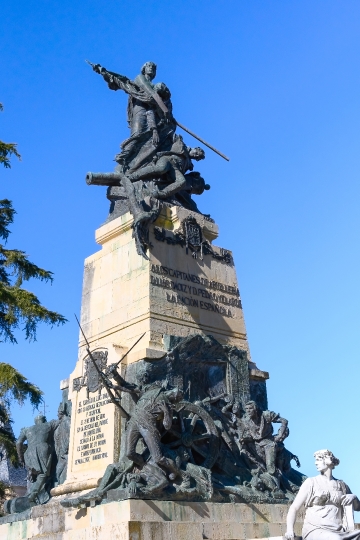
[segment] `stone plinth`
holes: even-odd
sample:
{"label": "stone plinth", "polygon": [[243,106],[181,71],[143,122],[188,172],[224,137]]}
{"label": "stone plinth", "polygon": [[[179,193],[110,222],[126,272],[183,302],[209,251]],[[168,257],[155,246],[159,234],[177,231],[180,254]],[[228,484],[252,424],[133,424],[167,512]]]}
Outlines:
{"label": "stone plinth", "polygon": [[[164,335],[185,336],[200,332],[212,335],[223,344],[231,344],[248,351],[246,332],[236,276],[235,267],[215,258],[209,254],[198,253],[195,259],[190,250],[177,242],[176,232],[181,232],[185,218],[194,217],[201,229],[203,239],[212,242],[218,235],[217,225],[199,214],[175,206],[171,208],[164,207],[158,219],[150,228],[150,241],[152,245],[148,253],[149,262],[137,254],[131,228],[133,221],[130,212],[104,225],[96,231],[96,241],[102,246],[101,250],[86,259],[83,286],[81,322],[92,348],[102,346],[115,348],[119,354],[126,352],[141,334],[146,333],[144,337],[127,358],[127,362],[147,357],[158,358],[164,350]],[[215,254],[221,256],[223,250],[212,245]],[[80,335],[80,357],[84,343]]]}
{"label": "stone plinth", "polygon": [[[286,540],[286,537],[284,536],[277,536],[275,537],[269,537],[258,539],[259,538],[248,539],[251,540]],[[298,536],[296,536],[295,535],[294,540],[302,540],[302,537]]]}
{"label": "stone plinth", "polygon": [[[157,360],[164,356],[172,336],[185,337],[195,333],[211,334],[222,344],[235,346],[246,351],[249,359],[249,351],[241,302],[235,269],[230,252],[210,244],[219,234],[215,223],[204,216],[181,208],[164,206],[156,222],[150,226],[150,238],[149,261],[138,255],[132,233],[132,215],[128,213],[100,227],[96,232],[96,239],[102,249],[85,260],[81,316],[81,323],[93,353],[97,357],[102,369],[118,361],[140,336],[145,334],[123,362],[128,365],[142,359]],[[72,403],[72,415],[67,479],[64,485],[54,488],[53,495],[95,487],[109,464],[117,461],[119,456],[121,423],[118,409],[110,400],[104,388],[96,385],[96,374],[88,357],[84,340],[80,333],[78,361],[69,381],[69,398]],[[254,364],[249,363],[250,375],[255,381],[265,380],[267,374],[258,370]],[[195,253],[188,241],[190,232],[204,244]],[[183,225],[190,219],[192,230]]]}
{"label": "stone plinth", "polygon": [[90,488],[97,486],[98,480],[102,477],[107,465],[118,461],[120,449],[120,420],[118,408],[110,401],[107,392],[103,391],[99,394],[91,394],[87,397],[87,388],[82,388],[80,392],[73,392],[72,403],[73,413],[71,427],[67,478],[65,483],[52,490],[52,494],[60,494]]}
{"label": "stone plinth", "polygon": [[[260,538],[279,537],[286,531],[287,505],[246,504],[196,503],[130,500],[105,504],[76,510],[61,507],[58,500],[53,499],[49,504],[32,508],[26,516],[16,515],[5,518],[14,522],[0,524],[0,538],[5,540],[23,540],[27,539],[50,540],[176,540],[240,540]],[[299,520],[296,524],[296,533],[300,534],[302,524]]]}

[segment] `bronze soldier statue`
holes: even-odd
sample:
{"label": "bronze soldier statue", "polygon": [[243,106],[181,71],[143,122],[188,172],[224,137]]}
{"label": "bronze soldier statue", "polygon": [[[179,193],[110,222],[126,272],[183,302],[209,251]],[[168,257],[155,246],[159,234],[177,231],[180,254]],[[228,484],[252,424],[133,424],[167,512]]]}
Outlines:
{"label": "bronze soldier statue", "polygon": [[56,472],[56,478],[57,484],[62,484],[66,480],[69,448],[70,426],[71,421],[70,412],[70,404],[68,400],[67,402],[61,402],[58,409],[58,414],[59,424],[55,431],[54,436],[55,452],[57,457]]}
{"label": "bronze soldier statue", "polygon": [[116,390],[135,394],[138,398],[134,411],[127,425],[126,432],[125,454],[127,458],[135,463],[141,468],[145,465],[143,457],[136,452],[136,446],[140,438],[142,437],[150,453],[150,458],[149,462],[154,465],[163,468],[170,473],[169,478],[173,481],[180,473],[174,462],[164,456],[161,447],[159,424],[166,430],[171,429],[173,414],[172,405],[180,401],[183,397],[182,392],[176,387],[168,390],[162,385],[158,383],[146,384],[146,371],[138,373],[138,379],[143,383],[139,385],[130,385],[121,377],[116,368],[111,373],[117,384],[113,386]]}
{"label": "bronze soldier statue", "polygon": [[[157,153],[156,158],[153,159],[153,163],[143,167],[134,172],[130,173],[128,176],[131,181],[135,181],[150,178],[160,178],[166,186],[161,189],[157,189],[157,192],[152,195],[159,199],[165,199],[173,195],[187,187],[187,179],[184,174],[188,171],[193,171],[193,167],[192,159],[199,161],[205,158],[205,152],[200,147],[192,148],[186,146],[180,136],[175,136],[170,150]],[[210,188],[206,184],[205,189]]]}
{"label": "bronze soldier statue", "polygon": [[[54,433],[59,424],[59,420],[52,420],[48,423],[45,416],[41,414],[35,418],[35,425],[22,429],[16,445],[20,463],[24,464],[27,469],[30,482],[30,487],[27,496],[30,502],[34,502],[42,504],[48,501],[50,497],[49,493],[51,486],[47,485],[51,477],[51,469],[54,451]],[[27,450],[24,449],[24,444],[27,440]]]}
{"label": "bronze soldier statue", "polygon": [[[275,474],[276,468],[276,463],[277,443],[282,443],[289,434],[288,425],[288,421],[273,411],[261,411],[258,407],[255,401],[248,401],[245,405],[245,414],[241,421],[242,432],[240,441],[251,448],[251,452],[266,463],[266,469],[271,475]],[[276,436],[273,435],[273,423],[282,423]]]}

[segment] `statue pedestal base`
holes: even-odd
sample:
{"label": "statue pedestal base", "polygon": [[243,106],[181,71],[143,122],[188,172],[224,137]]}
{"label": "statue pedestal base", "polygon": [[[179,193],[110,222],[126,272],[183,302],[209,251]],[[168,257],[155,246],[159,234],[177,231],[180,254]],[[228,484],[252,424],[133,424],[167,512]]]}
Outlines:
{"label": "statue pedestal base", "polygon": [[[190,540],[240,540],[260,538],[281,538],[286,529],[286,517],[289,505],[273,504],[191,503],[170,501],[130,500],[115,502],[79,509],[66,509],[61,506],[58,498],[54,498],[46,505],[33,507],[27,515],[17,514],[0,519],[0,538],[12,540],[36,539],[47,540],[88,540],[96,538],[96,540],[133,540]],[[301,534],[302,523],[296,522],[296,534]]]}
{"label": "statue pedestal base", "polygon": [[[230,251],[211,245],[218,235],[218,226],[203,215],[175,206],[171,207],[164,206],[156,222],[149,227],[149,261],[138,255],[133,237],[133,218],[129,212],[101,226],[95,233],[96,242],[101,246],[100,250],[85,260],[81,315],[81,323],[91,347],[115,348],[120,358],[145,331],[145,336],[128,356],[125,362],[130,363],[146,357],[155,360],[163,355],[164,347],[164,335],[186,336],[199,332],[212,335],[223,344],[233,345],[248,351],[246,331],[235,269]],[[85,344],[81,335],[79,361],[85,353]]]}
{"label": "statue pedestal base", "polygon": [[[210,244],[219,234],[216,224],[202,215],[177,207],[164,206],[156,222],[150,226],[148,260],[138,255],[131,227],[134,220],[129,212],[101,226],[96,232],[96,240],[102,249],[86,259],[82,296],[81,323],[99,367],[104,371],[110,364],[117,363],[135,342],[143,336],[121,365],[123,369],[144,359],[156,363],[164,356],[171,345],[171,336],[186,337],[194,334],[211,335],[222,344],[235,346],[246,352],[249,360],[249,350],[235,269],[230,252]],[[96,487],[107,466],[119,460],[121,420],[119,412],[98,380],[98,376],[87,353],[84,340],[80,334],[78,361],[69,381],[69,399],[72,403],[72,414],[67,477],[66,483],[52,490],[53,496]],[[256,384],[265,385],[268,374],[257,369],[254,363],[248,362],[249,374]]]}

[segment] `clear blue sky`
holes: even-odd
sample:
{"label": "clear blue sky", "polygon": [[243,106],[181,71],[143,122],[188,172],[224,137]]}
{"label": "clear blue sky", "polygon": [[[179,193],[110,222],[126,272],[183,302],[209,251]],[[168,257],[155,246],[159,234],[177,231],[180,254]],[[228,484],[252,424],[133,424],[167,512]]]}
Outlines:
{"label": "clear blue sky", "polygon": [[[1,344],[1,359],[12,363],[44,390],[48,417],[55,417],[60,395],[59,380],[68,376],[76,362],[78,333],[73,313],[79,313],[84,258],[97,250],[93,231],[105,220],[108,209],[104,188],[85,186],[86,171],[112,171],[114,154],[128,133],[125,121],[126,95],[109,91],[103,81],[83,62],[86,58],[133,78],[147,59],[158,63],[158,78],[171,88],[176,117],[232,158],[229,164],[209,151],[200,169],[212,188],[199,199],[199,207],[213,216],[221,228],[218,244],[234,251],[252,356],[260,368],[271,372],[268,385],[269,407],[289,419],[291,433],[287,446],[300,457],[305,474],[315,474],[311,456],[316,449],[329,447],[342,460],[337,472],[360,495],[360,474],[357,462],[360,433],[358,426],[359,362],[359,273],[360,69],[360,2],[353,0],[278,0],[118,1],[22,1],[2,4],[0,27],[1,72],[0,99],[6,108],[0,116],[0,138],[18,142],[23,161],[1,171],[1,198],[11,198],[18,214],[7,246],[25,250],[35,263],[55,272],[54,286],[31,283],[32,289],[48,307],[64,314],[70,322],[60,329],[39,328],[37,343],[27,344],[19,332],[17,345]],[[32,422],[33,414],[30,405],[14,411],[15,431]]]}

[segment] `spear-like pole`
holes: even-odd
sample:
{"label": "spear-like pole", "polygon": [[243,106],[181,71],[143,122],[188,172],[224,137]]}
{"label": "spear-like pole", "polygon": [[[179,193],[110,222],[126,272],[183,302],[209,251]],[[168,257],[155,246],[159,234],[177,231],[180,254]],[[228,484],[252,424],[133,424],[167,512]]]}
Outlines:
{"label": "spear-like pole", "polygon": [[123,356],[117,363],[116,366],[117,367],[122,361],[131,351],[144,336],[145,336],[146,332],[144,332],[140,337],[132,346]]}
{"label": "spear-like pole", "polygon": [[112,393],[106,377],[98,367],[90,349],[90,345],[86,337],[78,319],[75,313],[74,314],[79,327],[87,346],[86,349],[89,356],[93,363],[95,368],[108,392],[111,400],[120,410],[121,415],[128,420],[130,419],[130,415],[123,409],[119,402],[121,397],[116,391],[116,389],[114,389],[118,397],[116,398]]}

